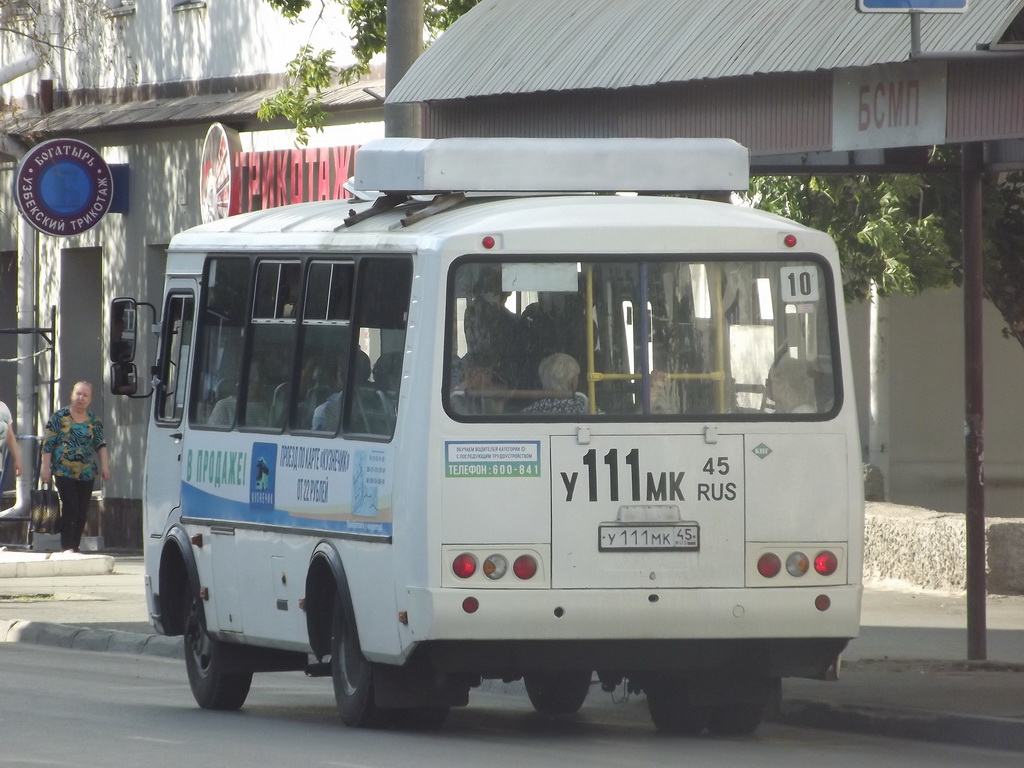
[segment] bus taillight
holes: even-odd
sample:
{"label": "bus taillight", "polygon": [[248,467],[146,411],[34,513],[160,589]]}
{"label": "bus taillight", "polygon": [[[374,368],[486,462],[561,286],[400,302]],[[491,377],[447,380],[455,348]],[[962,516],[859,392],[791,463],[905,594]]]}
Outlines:
{"label": "bus taillight", "polygon": [[530,580],[537,572],[538,568],[538,564],[535,558],[530,555],[521,555],[513,562],[513,572],[520,580]]}
{"label": "bus taillight", "polygon": [[759,559],[757,563],[757,569],[759,574],[766,578],[771,578],[777,575],[780,571],[782,566],[780,558],[775,553],[765,553]]}
{"label": "bus taillight", "polygon": [[472,554],[464,553],[456,557],[452,564],[453,573],[458,577],[466,580],[475,574],[477,567],[477,563],[476,559]]}
{"label": "bus taillight", "polygon": [[838,566],[838,559],[835,554],[830,551],[826,550],[817,554],[814,560],[814,567],[816,572],[821,575],[826,576],[832,575],[836,570]]}

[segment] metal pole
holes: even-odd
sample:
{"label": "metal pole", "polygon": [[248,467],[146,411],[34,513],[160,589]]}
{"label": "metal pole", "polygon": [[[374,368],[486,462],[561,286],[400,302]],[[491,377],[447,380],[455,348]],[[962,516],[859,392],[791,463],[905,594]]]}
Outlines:
{"label": "metal pole", "polygon": [[[386,94],[390,93],[423,51],[423,27],[424,21],[422,0],[387,0],[385,83]],[[421,131],[420,104],[390,104],[385,101],[385,135],[389,137],[420,137]]]}
{"label": "metal pole", "polygon": [[967,610],[968,660],[983,660],[987,659],[986,638],[986,548],[984,479],[982,302],[983,296],[982,217],[983,146],[980,142],[963,145],[962,154],[963,272],[965,361],[965,409]]}
{"label": "metal pole", "polygon": [[921,52],[921,29],[920,20],[921,14],[918,10],[909,12],[911,27],[911,58],[915,58],[919,56]]}

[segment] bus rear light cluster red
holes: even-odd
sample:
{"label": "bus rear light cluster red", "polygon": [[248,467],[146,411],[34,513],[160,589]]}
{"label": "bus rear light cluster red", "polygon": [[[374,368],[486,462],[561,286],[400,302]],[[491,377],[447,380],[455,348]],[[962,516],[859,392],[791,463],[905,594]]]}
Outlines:
{"label": "bus rear light cluster red", "polygon": [[[795,551],[785,554],[785,571],[794,578],[801,578],[809,571],[812,563],[814,572],[821,576],[832,576],[836,571],[840,562],[836,554],[828,550],[821,550],[811,560],[803,551]],[[758,559],[756,567],[759,574],[765,578],[775,578],[783,569],[783,558],[775,552],[764,552]]]}
{"label": "bus rear light cluster red", "polygon": [[454,574],[458,577],[464,579],[468,579],[476,573],[477,569],[477,560],[472,554],[464,553],[457,556],[452,563],[452,569]]}
{"label": "bus rear light cluster red", "polygon": [[[471,553],[461,553],[452,560],[452,572],[459,578],[465,580],[475,576],[479,569],[489,580],[496,581],[506,577],[509,570],[508,559],[502,554],[492,554],[484,559],[482,566],[478,563],[477,557]],[[516,557],[512,565],[511,570],[515,577],[524,581],[532,579],[537,573],[540,565],[532,554],[523,554]]]}

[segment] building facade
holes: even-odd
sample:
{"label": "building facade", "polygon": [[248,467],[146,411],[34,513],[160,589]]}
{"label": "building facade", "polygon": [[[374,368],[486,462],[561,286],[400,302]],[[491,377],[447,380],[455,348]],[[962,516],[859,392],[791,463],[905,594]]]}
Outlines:
{"label": "building facade", "polygon": [[[295,24],[282,19],[264,0],[196,1],[33,0],[0,3],[6,26],[18,32],[0,34],[2,112],[0,130],[0,330],[19,331],[0,335],[0,396],[15,412],[19,435],[40,435],[50,411],[66,404],[74,381],[87,380],[94,384],[93,409],[103,417],[110,447],[112,479],[98,487],[96,510],[87,532],[104,536],[107,546],[140,546],[145,429],[152,401],[109,396],[107,315],[110,299],[127,295],[160,307],[167,244],[176,232],[200,223],[207,216],[343,195],[354,147],[383,133],[383,76],[329,89],[323,96],[328,116],[325,131],[311,133],[308,147],[295,146],[295,132],[282,122],[262,123],[255,115],[261,101],[286,84],[286,65],[304,43],[337,51],[336,65],[345,65],[350,45],[341,6],[328,7],[326,17],[307,13]],[[57,235],[36,231],[18,211],[12,192],[22,159],[35,148],[68,138],[87,143],[113,170],[115,205],[84,232]],[[233,175],[238,193],[217,214],[210,159],[202,156],[212,124],[228,143],[225,171]],[[37,442],[26,438],[21,443],[27,466],[34,466]],[[143,342],[137,360],[145,380],[150,362]],[[13,477],[5,482],[9,505]],[[23,487],[14,497],[24,504]]]}

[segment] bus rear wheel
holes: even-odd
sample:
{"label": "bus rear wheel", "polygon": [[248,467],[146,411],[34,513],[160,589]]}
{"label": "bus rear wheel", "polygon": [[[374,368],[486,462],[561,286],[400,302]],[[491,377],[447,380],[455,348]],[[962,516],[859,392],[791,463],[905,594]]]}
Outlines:
{"label": "bus rear wheel", "polygon": [[781,680],[777,678],[755,676],[747,680],[740,680],[730,700],[714,706],[711,710],[708,728],[713,735],[732,736],[750,735],[759,727],[769,707],[781,698]]}
{"label": "bus rear wheel", "polygon": [[191,690],[197,703],[201,708],[219,710],[238,710],[244,704],[251,686],[252,672],[225,672],[226,656],[230,651],[225,644],[210,636],[206,631],[200,615],[201,607],[197,598],[193,596],[186,604],[184,622],[184,651],[186,668]]}
{"label": "bus rear wheel", "polygon": [[449,707],[417,707],[409,708],[391,709],[386,712],[391,725],[400,730],[417,731],[427,731],[440,729],[447,719],[450,709]]}
{"label": "bus rear wheel", "polygon": [[528,673],[524,675],[524,682],[529,699],[537,712],[549,715],[565,715],[577,713],[582,706],[588,694],[592,677],[591,670],[570,670],[554,672]]}
{"label": "bus rear wheel", "polygon": [[688,693],[687,684],[684,680],[670,676],[645,684],[645,688],[651,719],[658,731],[676,735],[695,736],[701,734],[708,725],[711,714],[708,706],[690,703]]}
{"label": "bus rear wheel", "polygon": [[371,665],[362,654],[357,631],[353,621],[346,620],[345,610],[340,606],[336,606],[332,619],[331,662],[332,677],[338,711],[344,724],[351,727],[379,727],[386,724],[386,718],[376,705],[373,687],[373,674]]}

